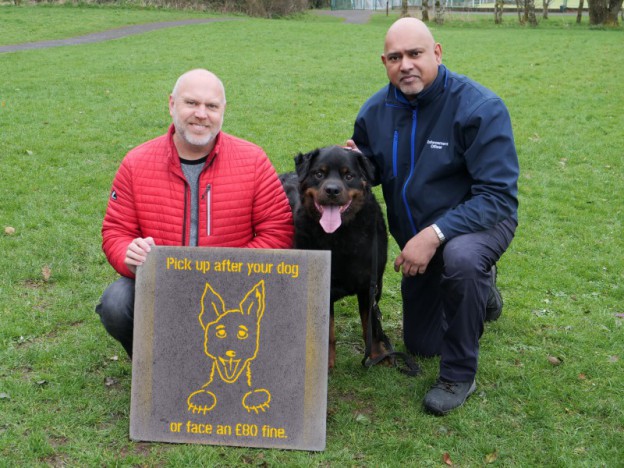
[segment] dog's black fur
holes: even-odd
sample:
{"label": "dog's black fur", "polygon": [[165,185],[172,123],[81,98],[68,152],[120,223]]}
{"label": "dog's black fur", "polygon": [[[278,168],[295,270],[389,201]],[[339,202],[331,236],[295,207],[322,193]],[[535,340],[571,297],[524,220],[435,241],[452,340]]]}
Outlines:
{"label": "dog's black fur", "polygon": [[[310,250],[331,250],[331,298],[328,366],[333,368],[335,361],[334,302],[346,296],[357,295],[364,339],[366,343],[370,301],[371,274],[376,283],[375,301],[379,301],[382,290],[382,279],[387,259],[388,234],[381,209],[371,190],[375,168],[370,161],[359,153],[337,146],[330,146],[304,154],[298,154],[295,158],[296,172],[279,175],[293,210],[295,227],[295,248]],[[372,358],[385,353],[384,345],[379,334],[383,332],[374,327],[370,353]],[[324,225],[334,232],[328,233],[321,223],[321,210],[333,214],[331,222]],[[372,272],[373,248],[377,250],[377,270]],[[338,214],[339,209],[341,224],[336,229],[335,224]],[[377,235],[376,247],[372,244],[375,231]]]}

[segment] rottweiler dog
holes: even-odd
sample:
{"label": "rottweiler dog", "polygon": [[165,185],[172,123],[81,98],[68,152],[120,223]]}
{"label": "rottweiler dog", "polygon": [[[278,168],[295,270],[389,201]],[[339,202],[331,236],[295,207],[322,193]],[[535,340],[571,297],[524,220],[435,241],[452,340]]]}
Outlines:
{"label": "rottweiler dog", "polygon": [[[305,154],[298,154],[295,158],[296,172],[279,175],[293,210],[295,229],[295,248],[309,250],[331,250],[331,277],[329,346],[328,365],[330,369],[335,366],[336,344],[334,325],[334,303],[344,297],[353,295],[357,296],[364,339],[366,345],[369,314],[371,306],[371,275],[373,279],[375,307],[381,296],[383,274],[387,260],[388,237],[382,210],[370,188],[375,168],[369,160],[358,152],[336,146],[317,149]],[[387,351],[381,338],[381,324],[372,328],[372,339],[369,345],[371,360]],[[373,260],[374,250],[377,256],[375,272],[373,270]]]}

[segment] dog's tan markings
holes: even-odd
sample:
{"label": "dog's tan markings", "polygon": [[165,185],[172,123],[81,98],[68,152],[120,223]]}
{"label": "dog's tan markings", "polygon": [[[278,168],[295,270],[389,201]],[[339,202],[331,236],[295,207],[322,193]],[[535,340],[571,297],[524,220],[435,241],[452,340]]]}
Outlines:
{"label": "dog's tan markings", "polygon": [[[217,396],[208,388],[214,379],[215,371],[223,382],[230,384],[236,383],[245,370],[247,387],[252,387],[251,363],[257,356],[260,340],[260,323],[265,310],[266,299],[263,279],[247,292],[237,309],[227,310],[221,296],[207,282],[201,300],[201,309],[198,319],[204,331],[204,354],[213,360],[209,379],[200,390],[191,393],[187,399],[188,412],[205,414],[217,406]],[[242,406],[249,412],[264,412],[270,407],[271,393],[266,389],[254,389],[246,393],[241,400]]]}

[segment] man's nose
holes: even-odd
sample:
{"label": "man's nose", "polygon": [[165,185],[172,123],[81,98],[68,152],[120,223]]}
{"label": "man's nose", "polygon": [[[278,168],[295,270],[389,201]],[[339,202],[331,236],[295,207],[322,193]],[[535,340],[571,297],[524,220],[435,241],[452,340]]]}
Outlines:
{"label": "man's nose", "polygon": [[401,65],[401,70],[409,70],[413,68],[413,64],[409,57],[407,56],[406,56],[401,59],[400,67]]}
{"label": "man's nose", "polygon": [[195,114],[197,118],[207,118],[208,115],[207,108],[205,105],[199,105],[196,107]]}

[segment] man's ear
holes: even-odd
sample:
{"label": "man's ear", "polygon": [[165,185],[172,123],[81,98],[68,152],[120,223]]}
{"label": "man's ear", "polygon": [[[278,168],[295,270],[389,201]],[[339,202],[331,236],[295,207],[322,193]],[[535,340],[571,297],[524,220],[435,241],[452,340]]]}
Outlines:
{"label": "man's ear", "polygon": [[436,43],[434,47],[434,53],[436,57],[436,61],[438,65],[442,64],[442,47],[440,43]]}
{"label": "man's ear", "polygon": [[173,95],[170,95],[169,98],[169,103],[168,103],[170,115],[173,117],[174,100]]}

